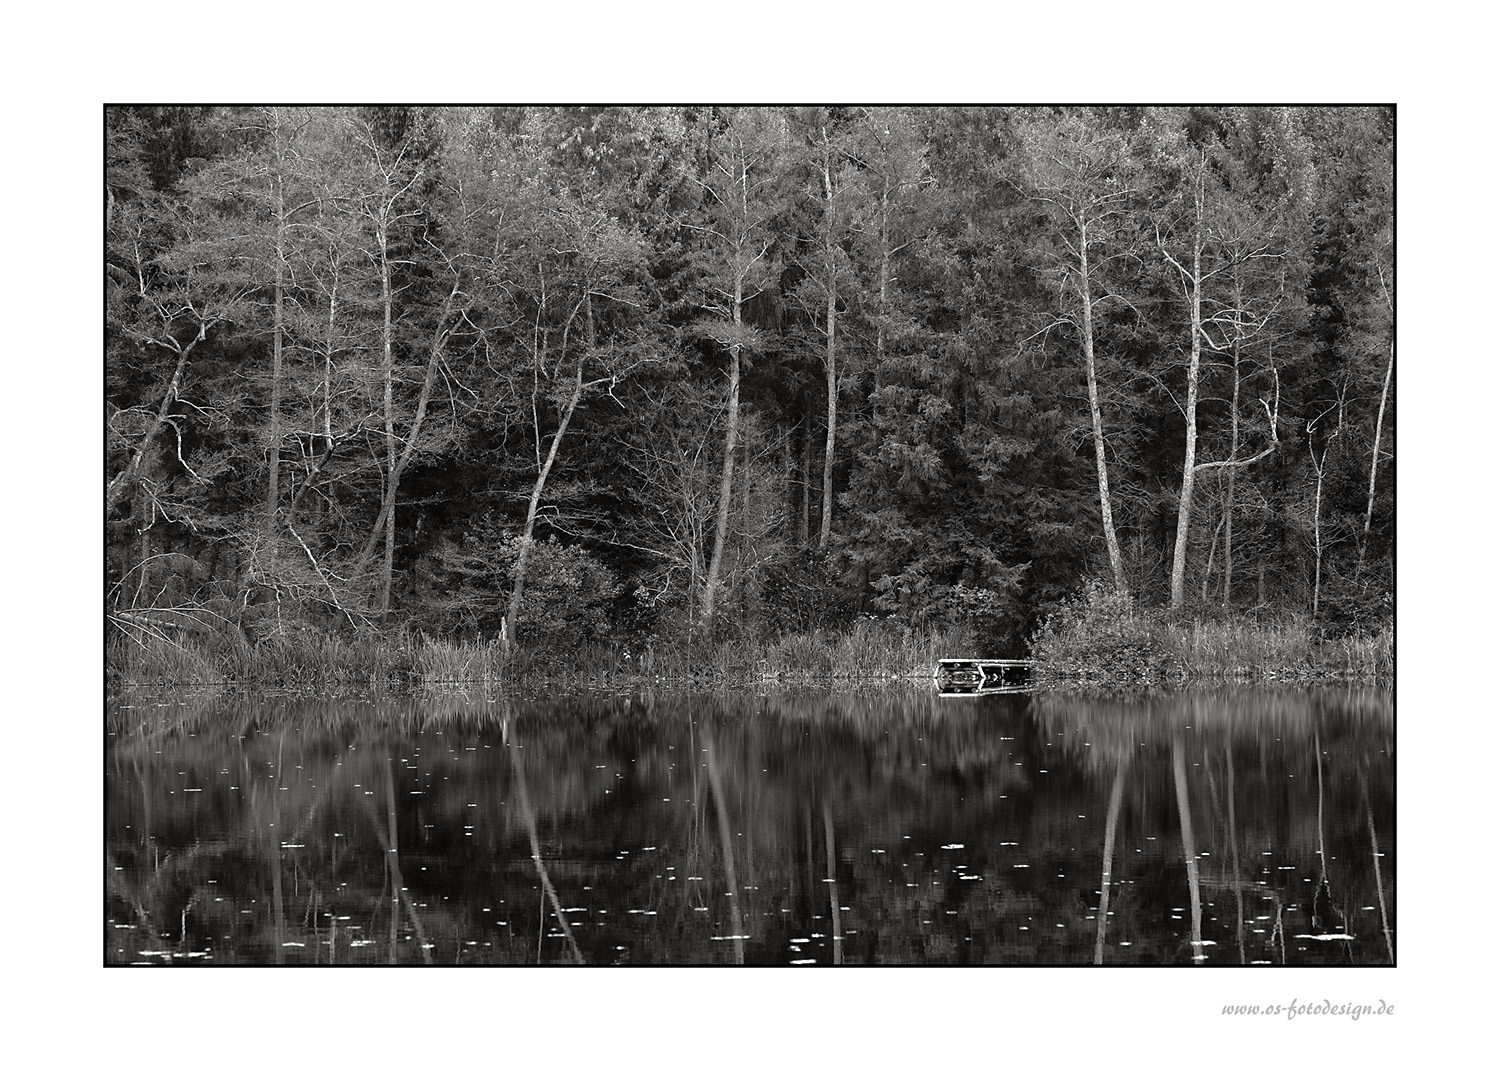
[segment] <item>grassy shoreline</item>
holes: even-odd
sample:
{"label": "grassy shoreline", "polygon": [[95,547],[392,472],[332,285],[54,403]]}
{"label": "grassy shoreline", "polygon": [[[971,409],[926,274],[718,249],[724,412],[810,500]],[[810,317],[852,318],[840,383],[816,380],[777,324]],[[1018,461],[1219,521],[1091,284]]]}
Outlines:
{"label": "grassy shoreline", "polygon": [[545,683],[569,685],[632,683],[716,683],[898,680],[929,677],[938,658],[972,650],[972,636],[963,629],[927,630],[895,629],[862,619],[850,632],[791,634],[762,644],[738,641],[660,646],[648,643],[635,648],[611,644],[587,645],[565,656],[516,651],[508,662],[498,641],[457,641],[408,631],[347,637],[323,634],[265,640],[257,644],[217,637],[152,637],[140,642],[117,642],[105,654],[110,681],[119,684],[232,684],[267,683],[290,687],[462,683]]}
{"label": "grassy shoreline", "polygon": [[[108,685],[268,685],[293,688],[370,687],[451,684],[514,684],[562,687],[850,683],[929,679],[937,659],[977,653],[971,634],[961,629],[917,631],[862,620],[848,633],[819,632],[787,635],[762,644],[739,641],[661,646],[591,645],[563,657],[519,652],[507,664],[498,641],[457,641],[408,631],[350,636],[314,634],[249,643],[217,637],[152,638],[144,642],[116,642],[106,654]],[[1038,691],[1106,687],[1157,687],[1205,683],[1310,684],[1324,682],[1390,682],[1395,669],[1392,628],[1325,636],[1302,619],[1169,622],[1155,614],[1116,604],[1101,612],[1097,605],[1069,609],[1047,621],[1034,640],[1032,684]]]}
{"label": "grassy shoreline", "polygon": [[1359,681],[1388,682],[1394,679],[1395,647],[1393,622],[1335,633],[1300,615],[1226,617],[1183,621],[1171,619],[1159,609],[1139,607],[1128,597],[1091,584],[1082,595],[1052,615],[1033,638],[1034,681],[1041,686],[1079,684],[1302,683]]}

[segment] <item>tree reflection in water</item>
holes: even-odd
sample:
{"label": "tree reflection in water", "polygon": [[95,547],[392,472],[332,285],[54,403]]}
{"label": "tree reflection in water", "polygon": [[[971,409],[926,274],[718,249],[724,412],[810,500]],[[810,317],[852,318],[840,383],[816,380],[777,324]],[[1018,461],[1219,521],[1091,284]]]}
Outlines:
{"label": "tree reflection in water", "polygon": [[915,687],[877,689],[749,695],[645,694],[525,700],[480,691],[300,699],[211,694],[187,698],[123,694],[110,710],[107,785],[107,962],[459,963],[1195,963],[1394,963],[1393,721],[1389,694],[1356,691],[1191,693],[1123,699],[1012,695],[943,700]]}

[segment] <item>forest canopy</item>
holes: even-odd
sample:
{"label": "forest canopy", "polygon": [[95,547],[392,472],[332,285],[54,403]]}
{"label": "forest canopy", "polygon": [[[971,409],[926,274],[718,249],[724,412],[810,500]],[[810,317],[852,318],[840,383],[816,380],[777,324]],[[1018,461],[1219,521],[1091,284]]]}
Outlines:
{"label": "forest canopy", "polygon": [[120,107],[106,108],[105,243],[106,614],[122,629],[148,612],[186,629],[231,627],[248,638],[403,628],[470,639],[499,633],[529,650],[844,629],[863,614],[914,627],[965,625],[997,648],[1020,649],[1046,615],[1090,583],[1173,615],[1294,614],[1338,630],[1390,620],[1394,538],[1394,109],[1379,107],[1002,108],[998,107]]}

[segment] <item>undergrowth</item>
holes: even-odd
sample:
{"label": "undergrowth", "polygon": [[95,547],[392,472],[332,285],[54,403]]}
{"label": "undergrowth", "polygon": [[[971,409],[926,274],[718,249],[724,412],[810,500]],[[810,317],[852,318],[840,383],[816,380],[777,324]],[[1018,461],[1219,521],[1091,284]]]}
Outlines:
{"label": "undergrowth", "polygon": [[1075,682],[1126,685],[1190,681],[1231,681],[1390,680],[1394,673],[1394,630],[1389,624],[1339,633],[1318,626],[1306,616],[1290,615],[1262,618],[1247,616],[1185,621],[1171,619],[1160,609],[1139,606],[1133,599],[1098,581],[1090,581],[1079,596],[1068,602],[1046,620],[1033,639],[1034,679],[1041,685]]}

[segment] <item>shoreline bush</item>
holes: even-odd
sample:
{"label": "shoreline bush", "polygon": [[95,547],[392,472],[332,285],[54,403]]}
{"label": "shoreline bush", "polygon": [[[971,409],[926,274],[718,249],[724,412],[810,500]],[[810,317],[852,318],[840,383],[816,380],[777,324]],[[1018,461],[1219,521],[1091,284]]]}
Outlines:
{"label": "shoreline bush", "polygon": [[1173,621],[1159,608],[1143,607],[1100,581],[1088,580],[1082,592],[1049,616],[1033,637],[1033,682],[1045,686],[1071,683],[1124,685],[1198,681],[1287,682],[1354,679],[1387,681],[1394,676],[1394,631],[1391,624],[1337,634],[1321,628],[1305,616],[1284,615],[1273,618],[1246,616]]}

